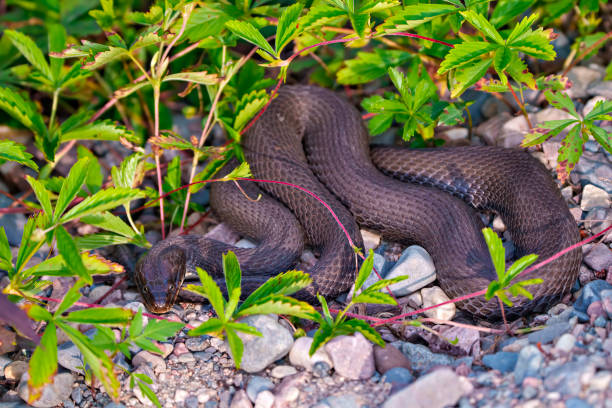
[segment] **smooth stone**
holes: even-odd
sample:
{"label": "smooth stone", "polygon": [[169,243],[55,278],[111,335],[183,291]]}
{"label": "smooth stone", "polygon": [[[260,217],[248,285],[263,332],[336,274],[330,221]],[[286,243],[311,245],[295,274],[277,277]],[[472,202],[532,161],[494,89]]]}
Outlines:
{"label": "smooth stone", "polygon": [[493,229],[497,232],[499,233],[503,233],[506,229],[506,225],[505,224],[499,215],[496,215],[494,218],[492,225]]}
{"label": "smooth stone", "polygon": [[571,329],[569,322],[562,322],[551,325],[546,326],[544,329],[530,333],[527,337],[531,344],[535,344],[539,343],[546,344],[551,342],[556,339],[563,334],[567,332]]}
{"label": "smooth stone", "polygon": [[[15,332],[10,330],[6,327],[0,326],[0,356],[6,354],[11,353],[17,349],[17,336]],[[2,370],[0,370],[0,374],[2,374]]]}
{"label": "smooth stone", "polygon": [[75,404],[80,404],[82,401],[82,390],[80,387],[76,387],[75,389],[74,387],[71,393],[71,397]]}
{"label": "smooth stone", "polygon": [[[58,363],[63,367],[73,372],[84,374],[82,367],[84,363],[84,358],[77,346],[70,341],[68,341],[58,346]],[[88,338],[93,339],[97,329],[91,329],[84,333]],[[146,320],[146,317],[142,318]]]}
{"label": "smooth stone", "polygon": [[588,94],[592,96],[597,96],[602,97],[609,100],[612,100],[612,81],[602,81],[600,82],[594,82],[589,85],[587,89]]}
{"label": "smooth stone", "polygon": [[332,361],[323,347],[320,347],[311,357],[309,354],[309,350],[313,341],[312,337],[301,337],[296,339],[289,354],[289,360],[292,365],[303,368],[309,371],[312,371],[313,367],[316,362],[323,361],[327,363],[330,367],[334,367]]}
{"label": "smooth stone", "polygon": [[244,344],[244,349],[240,368],[249,373],[253,373],[258,372],[264,369],[272,363],[283,357],[290,351],[293,344],[293,339],[290,331],[278,322],[278,317],[271,317],[267,315],[255,315],[246,317],[240,321],[257,329],[262,335],[261,337],[240,332],[238,334]]}
{"label": "smooth stone", "polygon": [[411,371],[403,367],[394,367],[389,370],[383,374],[383,378],[385,382],[392,384],[393,388],[398,388],[409,384],[413,382],[415,378]]}
{"label": "smooth stone", "polygon": [[526,377],[533,377],[540,378],[539,371],[543,361],[543,356],[536,346],[528,345],[520,351],[516,365],[514,369],[514,378],[517,385],[521,384]]}
{"label": "smooth stone", "polygon": [[591,268],[596,271],[607,271],[612,269],[612,250],[603,243],[599,243],[594,245],[590,251],[584,257],[583,261]]}
{"label": "smooth stone", "polygon": [[411,369],[418,374],[424,373],[436,366],[451,366],[455,365],[455,360],[451,357],[445,354],[434,353],[429,350],[429,348],[423,345],[403,342],[401,346],[401,350],[408,360],[409,360]]}
{"label": "smooth stone", "polygon": [[336,372],[344,377],[351,379],[368,379],[373,375],[375,370],[374,360],[373,345],[360,333],[358,332],[350,336],[337,336],[324,345],[325,350],[331,359]]}
{"label": "smooth stone", "polygon": [[456,404],[459,399],[473,390],[473,387],[465,377],[460,377],[452,370],[448,368],[441,368],[418,379],[414,382],[390,397],[383,405],[383,408],[406,408],[409,400],[409,407],[420,408],[440,408]]}
{"label": "smooth stone", "polygon": [[275,397],[273,393],[272,392],[268,390],[264,390],[257,395],[257,398],[255,402],[255,408],[272,408],[274,404]]}
{"label": "smooth stone", "polygon": [[[72,391],[72,386],[74,382],[74,379],[71,373],[61,373],[55,375],[52,383],[43,386],[40,398],[36,401],[31,403],[32,406],[40,408],[47,407],[55,407],[61,404],[65,400],[69,398]],[[23,374],[17,390],[19,395],[24,401],[28,401],[29,396],[29,392],[27,384],[29,376],[27,372]]]}
{"label": "smooth stone", "polygon": [[230,408],[252,408],[252,404],[245,390],[240,389],[235,392],[230,405]]}
{"label": "smooth stone", "polygon": [[588,314],[591,321],[595,320],[599,317],[603,317],[607,315],[605,311],[604,312],[603,304],[601,300],[597,300],[597,301],[592,302],[587,309],[587,314]]}
{"label": "smooth stone", "polygon": [[571,82],[572,86],[566,90],[568,96],[573,99],[580,98],[584,98],[588,96],[587,88],[593,82],[601,80],[603,76],[602,72],[583,66],[575,66],[568,72],[567,77]]}
{"label": "smooth stone", "polygon": [[543,383],[546,389],[550,392],[556,391],[566,395],[578,395],[582,389],[581,376],[588,375],[590,371],[592,376],[596,370],[594,366],[580,362],[572,361],[556,367],[548,367],[544,375]]}
{"label": "smooth stone", "polygon": [[28,363],[24,361],[14,361],[7,365],[4,369],[4,375],[7,380],[18,381],[28,370]]}
{"label": "smooth stone", "polygon": [[[478,355],[480,352],[480,332],[474,329],[468,328],[447,326],[440,329],[440,333],[443,338],[433,335],[427,340],[432,351],[435,352],[440,352],[454,356],[459,356]],[[447,339],[452,340],[456,340],[456,344],[451,344]]]}
{"label": "smooth stone", "polygon": [[612,289],[612,284],[609,283],[603,280],[595,280],[588,283],[583,287],[579,297],[574,304],[574,309],[578,312],[586,313],[588,307],[592,302],[596,301],[601,300],[601,291],[608,290]]}
{"label": "smooth stone", "polygon": [[516,364],[518,360],[518,353],[512,352],[506,352],[502,351],[494,354],[485,355],[482,360],[483,364],[488,367],[499,371],[504,374],[510,372],[514,371]]}
{"label": "smooth stone", "polygon": [[270,373],[271,376],[275,378],[283,378],[290,375],[297,373],[297,371],[294,367],[287,365],[282,365],[273,368]]}
{"label": "smooth stone", "polygon": [[137,368],[144,364],[151,366],[156,373],[166,371],[166,364],[163,358],[148,351],[141,351],[133,357],[132,362],[135,368]]}
{"label": "smooth stone", "polygon": [[555,348],[561,351],[568,353],[572,350],[576,342],[576,337],[573,335],[569,333],[565,333],[558,339],[555,345]]}
{"label": "smooth stone", "polygon": [[381,236],[374,232],[368,231],[370,230],[360,229],[364,245],[364,251],[367,256],[370,249],[375,250],[380,244],[381,240]]}
{"label": "smooth stone", "polygon": [[591,184],[587,184],[583,189],[582,193],[582,197],[580,207],[584,211],[589,211],[597,207],[610,208],[610,195],[604,190]]}
{"label": "smooth stone", "polygon": [[501,144],[502,136],[500,130],[505,123],[514,117],[508,112],[501,112],[482,123],[477,126],[474,130],[474,134],[481,136],[484,141],[487,145],[493,146],[497,146]]}
{"label": "smooth stone", "polygon": [[[437,286],[435,286],[428,288],[422,288],[421,293],[423,300],[423,308],[425,308],[439,304],[450,300],[441,288]],[[451,320],[455,315],[456,311],[456,307],[454,303],[450,303],[433,309],[428,310],[424,312],[427,317],[443,320]]]}
{"label": "smooth stone", "polygon": [[13,360],[3,355],[0,355],[0,378],[4,376],[4,370],[6,366],[13,362]]}
{"label": "smooth stone", "polygon": [[321,401],[316,405],[311,408],[360,408],[366,406],[359,396],[358,396],[353,393],[348,393],[340,395],[333,395],[326,398]]}
{"label": "smooth stone", "polygon": [[593,406],[585,401],[577,397],[572,397],[565,401],[565,407],[568,408],[592,408]]}
{"label": "smooth stone", "polygon": [[401,276],[409,276],[406,280],[394,284],[389,287],[392,292],[398,296],[402,296],[407,295],[427,285],[436,279],[435,267],[431,256],[420,246],[413,245],[405,249],[395,265],[389,272],[385,278],[389,279]]}
{"label": "smooth stone", "polygon": [[410,370],[410,362],[400,350],[393,345],[387,344],[384,348],[377,345],[374,346],[374,353],[375,365],[377,372],[384,375],[388,370],[399,367]]}
{"label": "smooth stone", "polygon": [[252,376],[247,385],[246,392],[251,402],[255,402],[257,398],[258,394],[265,390],[270,390],[274,388],[274,383],[267,378],[260,376]]}
{"label": "smooth stone", "polygon": [[243,238],[234,244],[234,246],[240,248],[244,248],[248,249],[257,247],[257,244],[245,238]]}

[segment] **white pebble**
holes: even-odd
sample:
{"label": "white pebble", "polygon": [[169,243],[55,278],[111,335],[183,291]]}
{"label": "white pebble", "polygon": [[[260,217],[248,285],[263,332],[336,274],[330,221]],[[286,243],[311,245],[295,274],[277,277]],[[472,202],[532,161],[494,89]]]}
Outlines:
{"label": "white pebble", "polygon": [[[440,287],[434,286],[430,288],[422,288],[421,293],[423,300],[423,307],[425,308],[439,304],[449,300],[449,298]],[[424,312],[427,317],[445,320],[451,320],[454,316],[456,312],[456,307],[454,303],[450,303]]]}

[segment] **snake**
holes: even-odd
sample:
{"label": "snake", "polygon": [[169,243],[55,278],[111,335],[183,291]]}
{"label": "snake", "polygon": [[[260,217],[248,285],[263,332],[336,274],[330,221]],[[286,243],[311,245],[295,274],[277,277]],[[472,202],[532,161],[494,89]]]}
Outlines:
{"label": "snake", "polygon": [[[378,232],[384,240],[423,247],[433,259],[439,285],[446,294],[453,298],[482,290],[498,277],[482,232],[484,225],[477,211],[493,211],[501,217],[514,244],[516,257],[534,253],[543,260],[578,242],[580,237],[577,225],[549,170],[528,152],[521,149],[490,146],[470,146],[413,149],[399,146],[370,147],[368,132],[358,110],[341,96],[330,90],[310,85],[285,85],[241,140],[242,149],[254,178],[276,181],[270,184],[245,181],[211,184],[210,205],[215,214],[240,234],[259,244],[254,248],[240,248],[196,234],[176,235],[156,243],[135,268],[135,281],[147,308],[154,313],[167,312],[176,301],[186,273],[200,266],[223,286],[222,254],[230,250],[235,252],[242,269],[242,293],[247,295],[272,276],[292,268],[306,245],[318,255],[317,261],[305,271],[313,282],[296,296],[311,301],[319,294],[329,299],[349,290],[355,280],[358,268],[353,245],[362,248],[361,228]],[[523,276],[519,280],[541,278],[543,283],[528,288],[534,298],[510,296],[513,306],[504,308],[508,317],[519,316],[551,306],[569,292],[577,277],[582,256],[578,247]],[[490,319],[500,315],[500,305],[496,300],[478,296],[457,302],[459,308],[476,317]],[[220,171],[225,175],[238,162],[231,162]],[[306,192],[283,183],[291,183],[311,192]]]}

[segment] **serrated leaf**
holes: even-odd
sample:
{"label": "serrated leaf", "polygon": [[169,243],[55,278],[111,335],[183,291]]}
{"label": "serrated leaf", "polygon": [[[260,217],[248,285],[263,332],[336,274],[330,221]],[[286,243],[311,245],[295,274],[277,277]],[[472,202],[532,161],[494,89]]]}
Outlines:
{"label": "serrated leaf", "polygon": [[145,196],[144,192],[138,189],[124,188],[108,188],[86,198],[63,215],[60,220],[61,223],[65,223],[71,220],[95,213],[105,211],[130,202],[134,200]]}
{"label": "serrated leaf", "polygon": [[153,5],[147,12],[131,12],[127,14],[127,18],[133,22],[138,24],[147,25],[152,25],[161,22],[163,11],[161,7],[157,5]]}
{"label": "serrated leaf", "polygon": [[[156,407],[161,408],[161,404],[157,396],[153,390],[147,384],[142,381],[137,381],[137,384],[142,394],[148,398]],[[152,383],[151,379],[149,379],[151,382],[149,383]]]}
{"label": "serrated leaf", "polygon": [[200,84],[205,85],[213,85],[218,83],[222,80],[215,74],[210,74],[205,71],[199,72],[184,72],[173,74],[167,75],[163,78],[163,82],[172,81],[182,81]]}
{"label": "serrated leaf", "polygon": [[217,314],[218,317],[223,321],[225,321],[224,308],[225,304],[225,300],[222,295],[220,288],[209,274],[198,266],[196,269],[201,282],[203,286],[187,285],[186,289],[193,292],[200,294],[206,297]]}
{"label": "serrated leaf", "polygon": [[239,131],[243,129],[250,120],[265,106],[269,99],[269,97],[265,90],[254,90],[247,94],[243,95],[239,102],[236,105],[236,115],[234,121],[233,128]]}
{"label": "serrated leaf", "polygon": [[310,7],[306,15],[299,19],[299,29],[301,32],[306,31],[319,26],[324,25],[329,23],[331,19],[346,15],[345,11],[334,7],[318,3]]}
{"label": "serrated leaf", "polygon": [[366,83],[383,76],[387,74],[389,68],[404,64],[414,57],[408,52],[397,50],[379,50],[377,49],[372,52],[359,52],[356,58],[348,60],[345,67],[338,71],[337,76],[338,83],[350,85]]}
{"label": "serrated leaf", "polygon": [[145,86],[149,86],[152,84],[147,80],[145,80],[140,82],[133,84],[128,85],[122,88],[117,90],[113,93],[113,97],[119,99],[125,98],[138,90],[144,87]]}
{"label": "serrated leaf", "polygon": [[144,178],[145,166],[144,155],[140,153],[135,153],[123,160],[119,168],[115,167],[112,168],[111,173],[113,181],[116,187],[127,188],[133,188],[139,186]]}
{"label": "serrated leaf", "polygon": [[122,325],[128,323],[132,317],[132,311],[127,309],[119,308],[89,308],[87,309],[73,311],[63,318],[66,321],[75,322],[85,324],[101,324]]}
{"label": "serrated leaf", "polygon": [[[515,40],[529,31],[532,25],[538,17],[538,14],[532,14],[532,15],[524,17],[511,31],[507,38],[507,43],[512,44]],[[507,3],[517,3],[513,0]],[[533,1],[529,0],[527,1]]]}
{"label": "serrated leaf", "polygon": [[490,22],[498,29],[516,17],[524,13],[534,2],[534,0],[502,0],[497,2],[491,16]]}
{"label": "serrated leaf", "polygon": [[363,293],[365,293],[373,291],[377,291],[392,285],[399,282],[403,281],[409,278],[409,276],[398,276],[398,277],[387,279],[383,279],[376,282],[369,286],[368,288],[364,289]]}
{"label": "serrated leaf", "polygon": [[111,234],[104,234],[101,233],[97,234],[91,234],[74,238],[75,243],[79,251],[89,251],[105,247],[112,245],[118,245],[132,243],[131,239],[123,236]]}
{"label": "serrated leaf", "polygon": [[510,63],[513,56],[513,52],[509,48],[505,47],[500,47],[495,52],[494,60],[494,65],[495,69],[500,77],[501,77],[506,69]]}
{"label": "serrated leaf", "polygon": [[94,122],[69,131],[60,135],[60,142],[65,142],[71,140],[98,140],[119,141],[122,137],[131,141],[136,141],[134,132],[110,120],[103,120]]}
{"label": "serrated leaf", "polygon": [[38,171],[38,167],[36,163],[31,160],[33,156],[27,152],[25,146],[11,140],[0,140],[0,160],[6,160],[16,162],[23,165],[30,167],[34,170]]}
{"label": "serrated leaf", "polygon": [[[81,258],[82,262],[91,275],[99,275],[111,273],[116,274],[124,273],[124,267],[120,264],[109,261],[96,254],[82,253]],[[57,256],[48,259],[28,269],[25,273],[29,275],[38,276],[43,276],[47,275],[52,276],[71,276],[72,274],[68,268],[68,267],[62,256]]]}
{"label": "serrated leaf", "polygon": [[358,295],[352,299],[352,303],[381,304],[388,304],[395,305],[396,303],[393,297],[385,293],[368,291]]}
{"label": "serrated leaf", "polygon": [[492,262],[497,274],[499,282],[502,282],[504,278],[505,272],[505,250],[503,246],[502,242],[498,235],[490,228],[483,228],[482,230],[491,258]]}
{"label": "serrated leaf", "polygon": [[545,31],[541,28],[534,31],[530,30],[518,37],[507,45],[515,50],[519,51],[538,59],[547,60],[554,60],[556,56],[551,40],[550,35],[552,31]]}
{"label": "serrated leaf", "polygon": [[247,307],[241,307],[236,316],[241,316],[261,314],[271,314],[288,315],[311,320],[315,311],[313,307],[307,303],[287,296],[274,294],[258,300]]}
{"label": "serrated leaf", "polygon": [[40,343],[35,349],[29,362],[29,366],[28,371],[29,375],[28,382],[28,401],[31,403],[39,399],[42,394],[43,387],[52,382],[52,378],[57,371],[58,361],[56,327],[53,321],[49,321],[41,338]]}
{"label": "serrated leaf", "polygon": [[593,108],[584,118],[585,121],[606,120],[612,120],[608,116],[612,114],[612,100],[599,100]]}
{"label": "serrated leaf", "polygon": [[239,369],[241,362],[244,349],[244,345],[242,341],[238,336],[234,330],[227,327],[225,332],[227,341],[229,346],[232,357],[235,363],[236,369]]}
{"label": "serrated leaf", "polygon": [[82,216],[80,220],[83,223],[92,225],[105,230],[113,232],[128,238],[133,238],[135,235],[135,231],[130,227],[120,218],[108,212],[98,212],[98,213]]}
{"label": "serrated leaf", "polygon": [[286,8],[281,15],[278,21],[275,42],[276,55],[279,55],[282,50],[291,40],[298,29],[297,22],[303,8],[302,4],[298,2]]}
{"label": "serrated leaf", "polygon": [[58,226],[55,235],[56,236],[58,251],[63,258],[68,268],[75,274],[80,277],[86,282],[90,284],[93,282],[91,275],[87,272],[77,248],[72,238],[64,228],[63,226]]}
{"label": "serrated leaf", "polygon": [[7,271],[11,269],[12,265],[12,255],[4,227],[0,225],[0,268]]}
{"label": "serrated leaf", "polygon": [[566,111],[579,120],[581,119],[580,115],[576,111],[574,104],[567,94],[563,92],[554,92],[547,90],[544,94],[549,103],[554,107],[558,109]]}
{"label": "serrated leaf", "polygon": [[[224,322],[216,318],[212,318],[200,324],[197,328],[192,329],[187,333],[191,336],[198,336],[211,333],[214,334],[220,334],[222,330],[223,330],[225,326]],[[187,286],[193,286],[192,284]]]}
{"label": "serrated leaf", "polygon": [[529,254],[531,255],[526,255],[517,260],[510,266],[506,272],[506,279],[504,280],[505,286],[509,283],[514,279],[524,270],[538,259],[538,254]]}
{"label": "serrated leaf", "polygon": [[512,58],[509,64],[506,69],[508,73],[517,83],[521,83],[526,85],[531,89],[538,89],[535,79],[533,75],[528,69],[524,62],[519,58],[515,54],[515,58]]}
{"label": "serrated leaf", "polygon": [[67,178],[63,182],[58,198],[56,202],[55,209],[53,216],[53,222],[57,222],[60,218],[70,203],[81,189],[82,186],[88,173],[88,167],[90,162],[89,158],[82,158],[75,163],[71,169]]}
{"label": "serrated leaf", "polygon": [[[120,59],[128,54],[128,50],[123,48],[117,47],[107,47],[107,49],[103,51],[96,53],[93,60],[88,62],[83,65],[83,69],[91,70],[95,70],[113,61]],[[77,56],[72,54],[69,56]]]}
{"label": "serrated leaf", "polygon": [[48,133],[42,117],[37,111],[36,107],[30,100],[26,100],[19,94],[8,88],[0,87],[0,109],[3,110],[16,120],[35,133],[38,137],[43,137]]}
{"label": "serrated leaf", "polygon": [[482,33],[489,39],[500,45],[504,45],[504,40],[499,33],[492,24],[488,21],[486,17],[478,13],[473,10],[461,11],[460,13],[469,23]]}
{"label": "serrated leaf", "polygon": [[371,248],[367,257],[363,262],[361,266],[356,280],[354,286],[354,291],[356,292],[360,290],[366,280],[372,271],[373,265],[373,259],[374,253]]}
{"label": "serrated leaf", "polygon": [[226,285],[228,294],[232,294],[233,296],[235,290],[238,290],[238,298],[240,298],[241,272],[240,265],[238,259],[233,251],[228,251],[227,253],[222,255],[223,267],[223,271],[225,278]]}
{"label": "serrated leaf", "polygon": [[277,275],[269,279],[252,293],[242,304],[239,309],[239,313],[243,310],[262,299],[274,294],[289,296],[308,286],[312,281],[309,275],[301,271],[291,270]]}
{"label": "serrated leaf", "polygon": [[277,56],[272,48],[259,31],[249,23],[243,21],[233,20],[225,23],[225,25],[228,29],[241,38],[255,45],[268,53],[272,56]]}
{"label": "serrated leaf", "polygon": [[41,50],[34,42],[31,38],[17,31],[9,29],[5,29],[4,33],[11,41],[13,44],[28,61],[34,67],[46,78],[51,81],[53,80],[53,76],[50,67]]}
{"label": "serrated leaf", "polygon": [[142,334],[144,337],[152,339],[158,341],[166,341],[170,337],[176,334],[177,331],[183,328],[185,324],[181,322],[168,321],[166,320],[149,319],[149,321]]}
{"label": "serrated leaf", "polygon": [[176,135],[168,133],[164,133],[159,136],[156,136],[149,138],[149,142],[164,149],[173,150],[197,150],[197,146],[195,146],[190,142]]}
{"label": "serrated leaf", "polygon": [[385,20],[379,29],[384,29],[384,31],[388,33],[400,31],[409,31],[436,18],[457,12],[459,9],[451,5],[445,4],[418,4],[414,5],[408,5]]}
{"label": "serrated leaf", "polygon": [[439,68],[438,74],[443,74],[452,69],[456,69],[472,63],[479,59],[484,55],[500,47],[499,45],[485,42],[463,42],[463,43],[456,45],[446,56]]}
{"label": "serrated leaf", "polygon": [[356,33],[360,38],[364,38],[366,28],[368,27],[370,19],[370,15],[367,13],[349,13],[349,18],[351,22],[352,26]]}
{"label": "serrated leaf", "polygon": [[334,337],[334,332],[332,327],[328,325],[321,325],[318,329],[313,336],[313,341],[309,350],[309,355],[311,356],[322,346]]}
{"label": "serrated leaf", "polygon": [[248,162],[242,162],[235,168],[229,173],[225,176],[224,175],[223,179],[228,180],[233,180],[241,178],[247,178],[252,177],[252,174]]}
{"label": "serrated leaf", "polygon": [[153,31],[145,30],[149,31],[140,36],[131,44],[129,48],[130,52],[134,52],[136,50],[153,45],[158,44],[162,42],[162,38],[155,32],[159,29],[155,27]]}
{"label": "serrated leaf", "polygon": [[567,179],[571,171],[575,166],[581,156],[584,142],[583,136],[580,131],[580,126],[574,126],[562,142],[559,151],[557,170],[558,178],[564,183]]}
{"label": "serrated leaf", "polygon": [[368,128],[370,135],[375,136],[380,134],[387,130],[391,125],[393,121],[394,115],[391,113],[379,113],[372,117],[368,122]]}
{"label": "serrated leaf", "polygon": [[53,210],[51,204],[49,192],[43,185],[42,183],[28,175],[26,179],[32,188],[37,198],[46,217],[44,223],[46,227],[48,222],[53,215]]}
{"label": "serrated leaf", "polygon": [[589,129],[591,133],[594,138],[608,153],[612,154],[612,137],[611,133],[597,126],[592,125]]}
{"label": "serrated leaf", "polygon": [[362,320],[358,319],[351,319],[342,323],[339,328],[343,331],[347,331],[351,333],[359,332],[370,341],[375,344],[384,348],[385,342],[377,331],[366,322]]}
{"label": "serrated leaf", "polygon": [[541,143],[548,139],[557,135],[570,125],[579,123],[579,121],[570,119],[562,119],[558,120],[548,121],[540,124],[529,132],[521,143],[521,146],[526,147],[533,146]]}

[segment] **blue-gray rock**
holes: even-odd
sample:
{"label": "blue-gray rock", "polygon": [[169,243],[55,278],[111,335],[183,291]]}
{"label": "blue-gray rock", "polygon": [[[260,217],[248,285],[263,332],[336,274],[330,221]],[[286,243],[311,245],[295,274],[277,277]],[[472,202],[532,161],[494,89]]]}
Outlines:
{"label": "blue-gray rock", "polygon": [[289,330],[280,324],[277,317],[271,317],[267,315],[253,315],[242,319],[241,322],[256,328],[263,335],[260,337],[240,332],[238,335],[242,340],[244,344],[244,349],[240,368],[247,372],[252,373],[259,372],[275,361],[287,355],[293,344],[293,338]]}
{"label": "blue-gray rock", "polygon": [[519,353],[518,359],[514,371],[515,384],[520,385],[526,377],[534,377],[539,378],[540,376],[539,371],[543,361],[543,356],[537,347],[530,345],[523,348]]}
{"label": "blue-gray rock", "polygon": [[409,370],[405,368],[401,367],[394,367],[387,371],[382,377],[385,382],[392,384],[392,391],[402,388],[407,385],[413,382],[415,378]]}
{"label": "blue-gray rock", "polygon": [[[4,214],[0,215],[0,227],[4,227],[8,242],[12,246],[20,247],[24,227],[27,221],[25,215],[18,213],[12,214]],[[0,196],[0,208],[8,207],[12,204],[12,200],[4,196]]]}
{"label": "blue-gray rock", "polygon": [[482,360],[484,365],[490,368],[495,369],[503,373],[510,372],[514,370],[518,359],[518,353],[512,352],[506,352],[502,351],[494,354],[485,355]]}
{"label": "blue-gray rock", "polygon": [[595,280],[586,284],[582,290],[581,294],[574,304],[574,309],[579,312],[586,313],[588,306],[593,302],[601,299],[601,291],[608,290],[612,289],[612,285],[604,280]]}
{"label": "blue-gray rock", "polygon": [[330,365],[324,361],[318,361],[313,365],[312,369],[312,372],[315,377],[322,378],[328,377],[330,375],[331,369]]}
{"label": "blue-gray rock", "polygon": [[522,392],[522,395],[525,400],[529,400],[535,398],[538,394],[538,389],[534,387],[530,386],[525,386]]}
{"label": "blue-gray rock", "polygon": [[573,348],[576,342],[576,337],[570,333],[566,333],[561,336],[557,341],[555,347],[559,350],[569,353]]}
{"label": "blue-gray rock", "polygon": [[434,353],[429,350],[426,346],[418,344],[406,343],[402,343],[401,350],[410,362],[411,368],[418,374],[424,373],[436,366],[451,366],[455,364],[455,360],[451,357],[447,355]]}
{"label": "blue-gray rock", "polygon": [[533,332],[528,335],[528,339],[531,344],[535,344],[539,343],[546,344],[551,342],[570,330],[571,328],[569,322],[555,323],[557,324],[547,325],[544,329],[537,331]]}
{"label": "blue-gray rock", "polygon": [[80,404],[82,401],[82,389],[79,387],[75,387],[72,391],[71,396],[72,400],[77,404]]}
{"label": "blue-gray rock", "polygon": [[391,285],[390,288],[393,293],[399,296],[407,295],[423,287],[432,282],[436,279],[436,270],[432,259],[425,249],[419,246],[414,245],[405,249],[401,256],[393,268],[389,272],[385,278],[389,279],[401,276],[409,276],[404,281]]}
{"label": "blue-gray rock", "polygon": [[595,367],[589,364],[586,364],[582,362],[572,361],[556,367],[549,367],[545,370],[543,383],[546,389],[550,392],[556,391],[568,396],[577,395],[581,392],[582,386],[580,379],[583,374],[590,372],[591,376],[595,373]]}
{"label": "blue-gray rock", "polygon": [[[71,373],[61,373],[55,375],[52,383],[44,385],[43,387],[40,398],[31,404],[32,406],[41,408],[57,406],[70,396],[74,379]],[[19,395],[24,401],[28,401],[29,393],[27,384],[29,376],[27,371],[22,377],[17,390]]]}
{"label": "blue-gray rock", "polygon": [[124,404],[112,402],[104,406],[104,408],[126,408],[126,406]]}
{"label": "blue-gray rock", "polygon": [[565,403],[566,408],[593,408],[592,405],[577,397],[573,397],[568,399]]}
{"label": "blue-gray rock", "polygon": [[[75,344],[69,341],[58,346],[58,364],[71,371],[76,372],[80,374],[84,374],[83,369],[81,368],[84,364],[83,356],[78,348]],[[89,339],[93,339],[96,333],[97,329],[91,329],[84,333]]]}
{"label": "blue-gray rock", "polygon": [[607,323],[607,319],[602,316],[598,316],[593,322],[594,326],[599,327],[605,327]]}
{"label": "blue-gray rock", "polygon": [[252,376],[247,385],[246,391],[249,398],[251,402],[255,402],[259,393],[265,390],[271,390],[274,386],[273,382],[267,378],[259,376]]}
{"label": "blue-gray rock", "polygon": [[612,319],[612,290],[605,290],[603,291],[602,291],[600,295],[601,295],[602,306],[607,315],[608,319]]}

